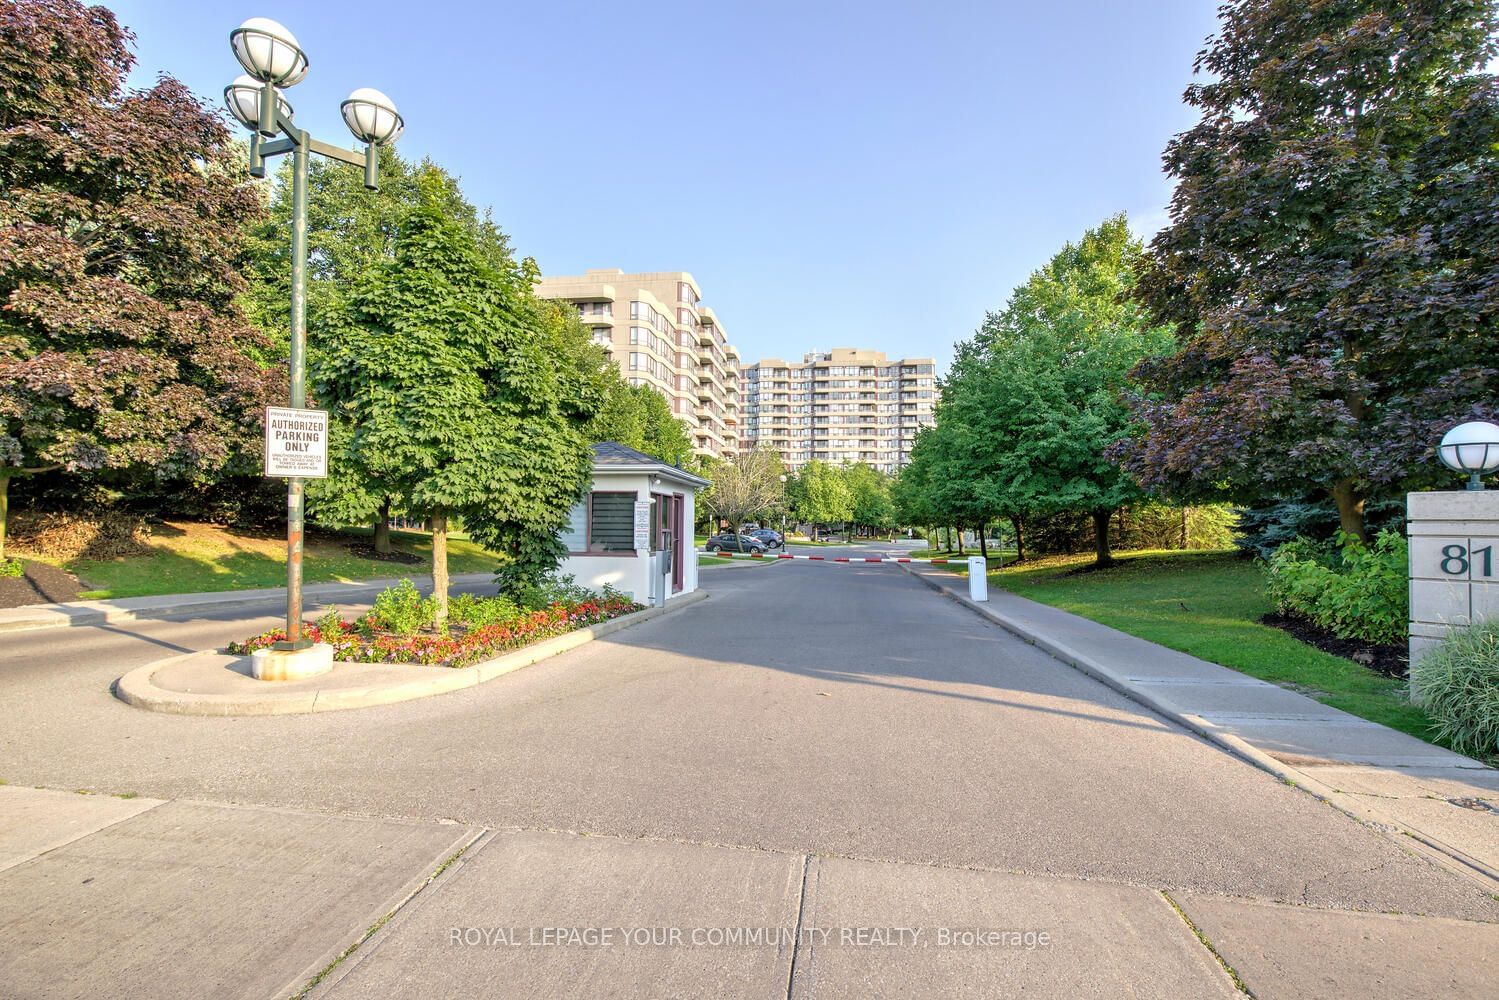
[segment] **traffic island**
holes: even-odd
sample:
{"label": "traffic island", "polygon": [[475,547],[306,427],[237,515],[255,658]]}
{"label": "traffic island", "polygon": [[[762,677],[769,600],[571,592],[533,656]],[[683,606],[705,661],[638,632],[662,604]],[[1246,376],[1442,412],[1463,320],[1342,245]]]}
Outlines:
{"label": "traffic island", "polygon": [[330,671],[311,677],[271,682],[256,679],[250,656],[217,651],[202,651],[165,658],[135,669],[115,681],[114,693],[121,700],[139,709],[170,714],[212,716],[254,716],[317,713],[353,709],[422,698],[474,686],[627,628],[699,602],[709,595],[702,590],[673,599],[667,606],[650,608],[546,639],[466,667],[454,667],[391,663],[335,662]]}

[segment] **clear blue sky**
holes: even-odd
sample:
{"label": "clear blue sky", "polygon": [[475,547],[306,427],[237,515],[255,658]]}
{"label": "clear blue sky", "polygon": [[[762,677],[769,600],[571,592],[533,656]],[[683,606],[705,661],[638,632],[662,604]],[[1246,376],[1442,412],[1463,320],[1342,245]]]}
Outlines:
{"label": "clear blue sky", "polygon": [[395,99],[408,123],[399,147],[407,157],[429,156],[459,176],[470,200],[492,209],[521,254],[534,256],[547,274],[577,273],[588,267],[692,271],[746,360],[836,346],[870,347],[905,356],[935,354],[944,365],[953,347],[1058,247],[1110,213],[1126,210],[1144,234],[1161,226],[1170,189],[1159,165],[1164,143],[1194,120],[1180,100],[1195,54],[1214,27],[1215,0],[1036,0],[686,3],[554,0],[538,3],[235,0],[105,0],[137,35],[137,85],[168,71],[213,101],[237,72],[227,33],[247,16],[269,16],[289,26],[310,55],[310,75],[290,91],[299,122],[327,141],[348,141],[337,106],[354,86],[377,86]]}

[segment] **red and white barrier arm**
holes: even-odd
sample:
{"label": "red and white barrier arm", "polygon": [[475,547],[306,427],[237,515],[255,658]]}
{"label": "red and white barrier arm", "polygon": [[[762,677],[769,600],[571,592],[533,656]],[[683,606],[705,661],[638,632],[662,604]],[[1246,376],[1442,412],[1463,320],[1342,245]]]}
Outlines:
{"label": "red and white barrier arm", "polygon": [[717,558],[825,561],[839,563],[875,563],[890,562],[895,563],[966,564],[968,559],[892,557],[888,556],[865,557],[851,556],[843,557],[818,555],[780,554],[770,554],[759,552],[744,553],[724,551],[711,552],[705,550],[696,550],[699,554]]}

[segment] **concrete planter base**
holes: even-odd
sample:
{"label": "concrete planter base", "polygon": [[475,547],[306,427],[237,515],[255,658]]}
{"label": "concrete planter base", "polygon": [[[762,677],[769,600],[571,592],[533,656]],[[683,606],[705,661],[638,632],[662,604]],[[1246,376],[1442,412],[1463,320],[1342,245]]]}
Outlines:
{"label": "concrete planter base", "polygon": [[332,646],[327,644],[316,644],[306,648],[296,650],[260,649],[250,655],[251,676],[261,681],[293,681],[322,675],[332,671],[334,663],[334,651]]}

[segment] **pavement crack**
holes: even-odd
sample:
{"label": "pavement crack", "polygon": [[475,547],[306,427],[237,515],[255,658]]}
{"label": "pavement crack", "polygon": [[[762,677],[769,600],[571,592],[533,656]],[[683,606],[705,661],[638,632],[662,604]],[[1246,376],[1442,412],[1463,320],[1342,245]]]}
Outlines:
{"label": "pavement crack", "polygon": [[801,941],[808,895],[809,876],[813,857],[809,854],[803,856],[803,867],[795,925],[791,958],[788,971],[786,990],[786,1000],[791,1000],[796,976],[797,961],[801,951]]}
{"label": "pavement crack", "polygon": [[1204,933],[1192,920],[1167,890],[1159,890],[1161,896],[1215,960],[1227,975],[1238,992],[1242,995],[1253,999],[1256,995],[1247,985],[1234,967],[1228,962]]}
{"label": "pavement crack", "polygon": [[1375,873],[1389,866],[1391,862],[1387,860],[1371,866],[1357,867],[1332,872],[1328,872],[1308,880],[1303,884],[1301,905],[1313,906],[1310,897],[1313,886],[1340,877]]}
{"label": "pavement crack", "polygon": [[353,942],[330,961],[291,996],[290,1000],[304,1000],[352,955],[393,919],[402,910],[477,844],[486,837],[488,830],[479,829],[455,851],[439,863],[433,871],[409,893],[373,923]]}

